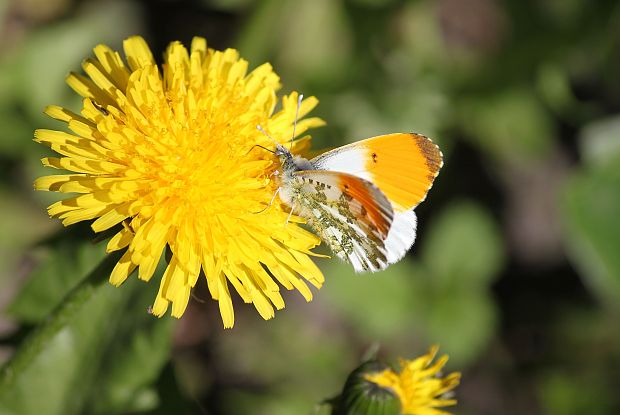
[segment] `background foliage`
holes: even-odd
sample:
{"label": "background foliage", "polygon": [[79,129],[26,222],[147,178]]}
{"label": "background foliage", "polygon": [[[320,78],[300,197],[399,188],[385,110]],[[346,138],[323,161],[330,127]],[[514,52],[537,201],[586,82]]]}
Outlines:
{"label": "background foliage", "polygon": [[[462,370],[458,414],[611,414],[620,412],[620,254],[620,4],[614,0],[417,0],[227,0],[178,1],[0,0],[0,309],[0,361],[8,362],[0,377],[0,414],[308,414],[322,400],[336,394],[364,354],[378,345],[384,358],[414,357],[436,342],[451,356],[448,370]],[[426,202],[419,207],[419,239],[407,259],[378,275],[354,275],[348,267],[334,261],[320,262],[328,280],[311,304],[287,292],[287,308],[265,323],[251,307],[238,303],[235,329],[223,331],[216,306],[200,286],[183,320],[154,319],[145,312],[157,287],[133,280],[116,290],[100,277],[112,262],[102,261],[104,245],[95,243],[87,223],[67,230],[45,216],[45,207],[56,197],[32,191],[32,179],[44,173],[39,162],[46,149],[32,142],[33,129],[58,127],[41,112],[50,103],[79,108],[79,99],[62,81],[99,42],[120,49],[122,39],[131,34],[145,35],[158,57],[172,39],[188,43],[194,35],[205,36],[213,48],[236,47],[254,66],[269,60],[283,79],[284,91],[297,90],[320,98],[318,113],[329,125],[314,133],[316,147],[329,147],[386,132],[415,131],[432,137],[443,149],[446,164]]]}

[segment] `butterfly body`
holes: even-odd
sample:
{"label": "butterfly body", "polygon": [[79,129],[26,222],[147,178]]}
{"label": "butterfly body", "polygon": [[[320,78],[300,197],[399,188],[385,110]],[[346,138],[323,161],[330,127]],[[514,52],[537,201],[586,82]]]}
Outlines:
{"label": "butterfly body", "polygon": [[371,138],[329,151],[311,160],[292,155],[284,146],[277,144],[275,153],[281,164],[279,195],[282,201],[288,205],[294,213],[306,219],[308,223],[338,257],[352,264],[356,271],[378,271],[401,259],[414,242],[417,222],[413,209],[425,196],[441,166],[441,152],[428,138],[415,134],[391,134]]}
{"label": "butterfly body", "polygon": [[[308,223],[338,257],[348,262],[361,271],[375,271],[387,267],[387,253],[383,245],[383,241],[388,233],[393,214],[390,203],[380,191],[369,182],[351,175],[320,170],[310,161],[293,155],[283,146],[278,145],[276,152],[281,161],[280,188],[279,194],[282,201],[291,207],[295,213],[307,219]],[[366,201],[378,201],[369,207]]]}

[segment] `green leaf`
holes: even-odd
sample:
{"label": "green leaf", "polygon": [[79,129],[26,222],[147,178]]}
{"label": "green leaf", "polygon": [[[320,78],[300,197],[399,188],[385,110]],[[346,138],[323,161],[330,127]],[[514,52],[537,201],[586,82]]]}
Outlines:
{"label": "green leaf", "polygon": [[549,106],[557,112],[566,112],[577,105],[577,101],[571,89],[570,81],[567,69],[562,65],[558,63],[548,63],[540,66],[537,76],[537,86],[541,96]]}
{"label": "green leaf", "polygon": [[95,392],[91,400],[90,411],[95,414],[105,414],[122,413],[126,411],[141,411],[153,409],[159,402],[159,398],[151,386],[157,379],[170,354],[173,323],[172,318],[157,319],[143,311],[146,320],[141,328],[133,326],[121,333],[126,341],[116,343],[114,349],[108,354],[103,372],[99,376],[98,382],[101,388]]}
{"label": "green leaf", "polygon": [[37,267],[30,275],[29,279],[9,306],[7,311],[9,315],[27,323],[37,323],[44,319],[60,302],[68,292],[78,284],[101,260],[105,253],[103,246],[89,243],[77,243],[73,241],[62,241],[52,249],[42,253],[42,257]]}
{"label": "green leaf", "polygon": [[505,254],[500,231],[489,213],[483,208],[471,202],[462,201],[454,203],[430,224],[430,228],[425,237],[421,254],[423,262],[433,277],[434,283],[441,286],[449,286],[453,285],[473,289],[487,286],[502,268]]}
{"label": "green leaf", "polygon": [[120,290],[108,284],[107,277],[120,255],[110,255],[77,287],[68,296],[61,306],[38,328],[24,342],[0,374],[0,413],[26,415],[34,414],[65,415],[82,413],[84,403],[96,383],[96,377],[104,353],[110,342],[114,338],[118,323],[135,284],[127,284]]}
{"label": "green leaf", "polygon": [[0,132],[0,154],[13,158],[19,157],[28,152],[28,148],[33,146],[32,139],[33,133],[33,129],[32,125],[26,122],[22,115],[17,110],[0,108],[0,125],[2,125],[2,129]]}
{"label": "green leaf", "polygon": [[620,223],[618,216],[620,209],[620,158],[617,158],[615,163],[608,163],[577,174],[568,181],[562,205],[569,255],[580,270],[588,285],[597,296],[611,307],[617,308],[620,300],[620,258],[618,254],[620,247]]}
{"label": "green leaf", "polygon": [[[111,255],[66,297],[58,310],[24,342],[13,359],[0,375],[0,414],[3,410],[17,414],[43,413],[50,414],[85,413],[84,408],[91,414],[110,414],[153,409],[160,402],[157,393],[151,386],[157,379],[162,368],[168,360],[171,346],[171,334],[174,319],[169,318],[157,319],[147,313],[147,305],[152,302],[158,286],[131,279],[119,290],[108,283],[107,278],[119,255]],[[77,246],[73,243],[64,242],[50,253],[48,260],[43,262],[11,308],[12,313],[33,322],[47,315],[47,310],[58,303],[67,289],[74,286],[102,253],[102,247],[89,245]]]}
{"label": "green leaf", "polygon": [[27,339],[0,375],[0,412],[12,414],[67,414],[78,413],[109,414],[153,409],[159,402],[157,394],[151,386],[157,379],[162,368],[168,360],[171,344],[171,333],[174,319],[157,319],[147,313],[145,305],[151,302],[157,288],[156,283],[145,287],[143,283],[134,279],[127,282],[120,290],[108,285],[107,278],[119,255],[112,255],[104,260],[81,284],[70,293],[57,311]]}
{"label": "green leaf", "polygon": [[[271,54],[275,54],[274,64],[278,67],[278,73],[286,79],[296,78],[328,84],[340,81],[350,74],[348,64],[351,60],[352,46],[351,30],[342,3],[327,0],[306,0],[302,1],[264,1],[239,36],[237,44],[239,49],[244,57],[255,64],[260,64]],[[303,15],[305,19],[297,19],[298,15]],[[321,30],[314,30],[320,26]]]}
{"label": "green leaf", "polygon": [[523,162],[542,159],[548,155],[553,143],[553,125],[545,107],[541,104],[537,98],[527,87],[522,87],[504,91],[486,96],[465,99],[460,105],[461,111],[460,115],[462,127],[483,151],[502,161]]}
{"label": "green leaf", "polygon": [[12,290],[16,283],[15,271],[26,252],[30,251],[30,246],[50,232],[56,225],[43,210],[32,205],[31,201],[14,191],[0,186],[0,253],[0,271],[0,290]]}
{"label": "green leaf", "polygon": [[[120,341],[114,342],[106,354],[105,361],[98,376],[98,387],[91,396],[90,413],[107,415],[118,413],[150,410],[159,404],[159,397],[151,386],[157,379],[163,367],[169,360],[172,338],[172,331],[175,319],[168,317],[158,319],[147,313],[145,305],[153,303],[159,284],[145,284],[138,281],[140,291],[130,300],[116,337]],[[155,275],[161,275],[165,267],[163,259]]]}
{"label": "green leaf", "polygon": [[557,370],[543,374],[542,379],[539,383],[539,395],[543,407],[548,414],[579,415],[586,413],[590,415],[602,415],[614,413],[615,399],[610,398],[615,395],[616,387],[609,388],[606,383],[606,379],[601,374],[594,371],[584,374],[579,374],[565,370]]}
{"label": "green leaf", "polygon": [[374,338],[383,339],[395,336],[402,332],[402,327],[408,327],[425,305],[423,290],[425,278],[418,268],[405,259],[389,267],[384,271],[374,274],[356,274],[350,265],[333,259],[321,267],[327,278],[326,286],[321,290],[322,300],[330,302],[330,308],[341,314],[346,321],[356,326],[358,330],[368,338]]}
{"label": "green leaf", "polygon": [[[92,53],[92,48],[100,43],[112,43],[115,47],[125,37],[135,33],[138,26],[138,9],[128,2],[113,2],[105,7],[83,7],[75,14],[73,19],[67,20],[60,24],[42,26],[42,30],[32,32],[20,48],[20,55],[14,68],[12,85],[31,118],[41,120],[44,107],[52,103],[64,105],[79,102],[77,95],[70,93],[70,89],[63,81],[69,71],[80,71],[79,64]],[[114,27],[113,31],[108,29]]]}
{"label": "green leaf", "polygon": [[[215,361],[225,362],[226,372],[237,378],[249,379],[253,385],[262,385],[257,389],[234,386],[222,392],[220,396],[223,407],[234,408],[234,413],[264,415],[307,414],[318,399],[341,389],[343,380],[354,364],[359,363],[357,353],[351,353],[350,331],[339,329],[339,324],[334,319],[330,306],[323,303],[323,291],[310,303],[305,303],[298,292],[283,292],[286,297],[287,309],[279,311],[274,319],[266,322],[252,310],[241,312],[233,330],[223,330],[211,349]],[[175,359],[176,371],[189,396],[196,396],[213,381],[199,357],[185,355]],[[248,354],[248,345],[257,345],[268,344],[268,347],[254,347]],[[328,328],[325,321],[333,321]],[[340,278],[332,274],[331,278]]]}
{"label": "green leaf", "polygon": [[487,292],[471,292],[461,289],[437,293],[429,299],[428,313],[426,317],[428,338],[433,342],[440,344],[442,349],[450,356],[450,364],[455,367],[461,367],[474,361],[492,338],[497,324],[496,318],[497,312],[495,304]]}

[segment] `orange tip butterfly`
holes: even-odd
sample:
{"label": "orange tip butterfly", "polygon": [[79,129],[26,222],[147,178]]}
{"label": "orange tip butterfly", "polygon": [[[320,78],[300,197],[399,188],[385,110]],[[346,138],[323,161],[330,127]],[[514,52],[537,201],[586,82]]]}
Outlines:
{"label": "orange tip butterfly", "polygon": [[306,219],[309,225],[331,249],[335,255],[352,265],[356,272],[379,271],[403,258],[415,241],[417,220],[414,208],[424,200],[443,164],[441,151],[428,137],[414,133],[394,133],[370,138],[328,151],[310,160],[295,156],[283,145],[276,143],[275,154],[281,162],[280,183],[277,191],[282,201],[298,215]]}

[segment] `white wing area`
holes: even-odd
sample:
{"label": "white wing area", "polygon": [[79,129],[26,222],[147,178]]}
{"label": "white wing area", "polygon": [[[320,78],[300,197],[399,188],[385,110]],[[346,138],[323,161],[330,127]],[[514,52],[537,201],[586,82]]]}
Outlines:
{"label": "white wing area", "polygon": [[416,240],[417,216],[413,210],[409,210],[402,212],[394,212],[393,221],[387,237],[384,242],[384,245],[387,252],[386,257],[389,265],[397,262],[404,257],[406,253],[411,247]]}
{"label": "white wing area", "polygon": [[318,169],[348,173],[372,182],[372,176],[365,167],[367,155],[365,149],[360,147],[344,146],[324,153],[309,161]]}

